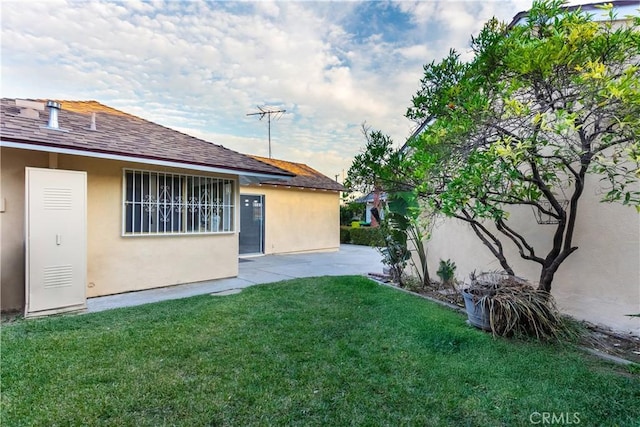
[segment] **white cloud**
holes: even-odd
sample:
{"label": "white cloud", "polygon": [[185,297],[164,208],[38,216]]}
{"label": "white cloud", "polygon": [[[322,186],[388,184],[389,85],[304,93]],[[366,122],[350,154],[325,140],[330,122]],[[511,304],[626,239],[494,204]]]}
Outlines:
{"label": "white cloud", "polygon": [[429,58],[432,52],[429,46],[422,44],[417,44],[409,46],[399,48],[398,52],[406,58],[410,60],[423,61]]}
{"label": "white cloud", "polygon": [[[501,13],[500,19],[509,21],[515,13],[528,7],[528,2],[442,2],[430,1],[381,3],[335,2],[146,2],[134,0],[123,2],[71,2],[29,1],[28,6],[14,1],[1,2],[2,96],[95,100],[237,150],[266,155],[266,124],[246,115],[265,103],[287,109],[288,113],[272,125],[273,156],[307,163],[330,176],[349,167],[351,157],[365,144],[359,126],[364,122],[391,135],[397,143],[403,143],[413,124],[403,117],[421,77],[422,65],[445,55],[451,47],[466,50],[470,37],[492,14]],[[372,33],[358,13],[373,13],[382,6],[410,15],[405,30],[389,35],[382,24]]]}

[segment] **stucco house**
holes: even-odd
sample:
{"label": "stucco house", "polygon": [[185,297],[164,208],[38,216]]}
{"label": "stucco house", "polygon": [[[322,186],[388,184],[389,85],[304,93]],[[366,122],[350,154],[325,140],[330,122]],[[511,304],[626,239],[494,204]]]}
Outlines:
{"label": "stucco house", "polygon": [[[266,208],[263,249],[250,252],[267,253],[338,249],[338,227],[323,240],[319,237],[339,221],[337,187],[323,188],[317,175],[313,185],[293,190],[282,184],[300,177],[269,162],[242,154],[92,101],[42,101],[2,99],[0,111],[0,232],[0,305],[3,311],[24,309],[27,316],[82,309],[88,297],[236,276],[244,216],[243,193],[263,196],[261,208]],[[335,221],[327,211],[306,221],[300,201],[322,210],[332,205],[331,198],[335,199]],[[313,232],[299,233],[289,239],[279,236],[281,229],[290,232],[302,228],[295,220],[312,226]],[[288,216],[287,206],[299,209],[300,214]],[[251,219],[256,218],[256,205],[251,204]],[[305,236],[314,243],[303,242]]]}
{"label": "stucco house", "polygon": [[265,180],[241,185],[241,218],[240,255],[261,254],[278,254],[315,251],[339,251],[339,217],[340,193],[345,190],[342,185],[304,164],[253,156],[255,159],[293,174],[293,178],[286,181],[278,180]]}

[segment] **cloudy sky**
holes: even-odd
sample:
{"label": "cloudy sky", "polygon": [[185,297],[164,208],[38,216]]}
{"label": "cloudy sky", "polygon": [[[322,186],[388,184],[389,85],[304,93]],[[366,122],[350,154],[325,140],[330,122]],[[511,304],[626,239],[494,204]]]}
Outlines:
{"label": "cloudy sky", "polygon": [[365,145],[360,126],[365,123],[390,135],[401,145],[416,125],[403,116],[418,88],[423,65],[443,57],[451,47],[468,56],[470,35],[478,32],[484,22],[493,16],[508,22],[517,12],[528,9],[531,0],[475,1],[280,1],[276,2],[186,1],[145,2],[136,0],[117,1],[1,1],[1,87],[2,97],[93,100],[244,153],[268,156],[267,119],[246,115],[262,107],[287,111],[271,124],[273,157],[305,163],[332,177],[348,169],[352,158]]}

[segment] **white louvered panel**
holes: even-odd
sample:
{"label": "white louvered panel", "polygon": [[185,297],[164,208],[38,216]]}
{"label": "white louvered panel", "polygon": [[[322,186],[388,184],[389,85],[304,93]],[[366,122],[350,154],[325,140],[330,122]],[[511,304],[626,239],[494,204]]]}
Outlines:
{"label": "white louvered panel", "polygon": [[72,209],[72,204],[73,196],[72,189],[68,188],[44,188],[43,197],[44,195],[44,209],[51,210],[68,210]]}
{"label": "white louvered panel", "polygon": [[25,317],[36,316],[78,310],[86,307],[86,172],[26,167],[25,172],[25,207],[27,211],[26,232],[26,294]]}
{"label": "white louvered panel", "polygon": [[57,265],[55,266],[44,267],[43,276],[43,286],[46,288],[50,288],[65,287],[72,286],[73,282],[73,270],[72,265]]}

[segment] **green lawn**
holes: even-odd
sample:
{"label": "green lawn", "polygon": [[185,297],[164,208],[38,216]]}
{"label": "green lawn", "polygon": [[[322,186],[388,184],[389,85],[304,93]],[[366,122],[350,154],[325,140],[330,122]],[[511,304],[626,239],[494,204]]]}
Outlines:
{"label": "green lawn", "polygon": [[589,357],[567,346],[501,340],[466,326],[464,316],[417,297],[375,284],[361,277],[303,279],[249,288],[236,295],[221,297],[203,296],[93,314],[24,321],[3,325],[1,346],[2,426],[127,426],[248,426],[252,425],[495,426],[542,425],[543,416],[586,426],[607,425],[636,426],[640,425],[640,376],[632,373],[638,369],[620,368]]}

